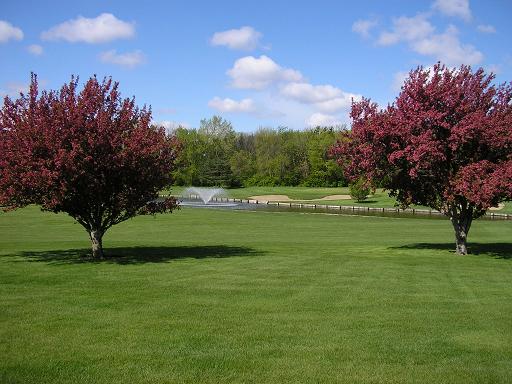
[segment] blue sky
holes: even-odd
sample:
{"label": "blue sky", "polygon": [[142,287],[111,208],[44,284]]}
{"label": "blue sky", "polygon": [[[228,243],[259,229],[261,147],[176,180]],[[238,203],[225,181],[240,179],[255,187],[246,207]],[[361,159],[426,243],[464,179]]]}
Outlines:
{"label": "blue sky", "polygon": [[31,71],[37,73],[44,88],[57,89],[75,73],[83,80],[94,74],[111,77],[119,82],[123,96],[135,96],[138,104],[148,103],[152,106],[154,120],[170,127],[179,124],[197,128],[200,119],[219,114],[231,121],[236,131],[253,131],[262,126],[286,126],[296,129],[318,124],[334,124],[347,122],[351,98],[369,97],[383,105],[393,100],[406,73],[418,65],[429,66],[439,60],[451,66],[467,64],[495,72],[499,83],[512,80],[511,22],[512,1],[433,0],[429,1],[323,1],[307,2],[262,0],[254,2],[219,1],[186,1],[137,2],[117,1],[11,1],[2,5],[0,15],[0,94],[14,96],[27,85]]}

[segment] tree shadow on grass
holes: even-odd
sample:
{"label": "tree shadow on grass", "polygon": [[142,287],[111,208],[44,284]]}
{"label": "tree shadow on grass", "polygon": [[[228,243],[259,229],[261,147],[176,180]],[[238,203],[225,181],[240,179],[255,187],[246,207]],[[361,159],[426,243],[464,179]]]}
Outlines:
{"label": "tree shadow on grass", "polygon": [[[501,259],[512,259],[512,243],[482,243],[468,242],[468,248],[469,254],[473,255],[486,256]],[[455,243],[416,243],[414,244],[410,244],[394,247],[390,247],[390,249],[413,250],[441,250],[448,251],[455,254]]]}
{"label": "tree shadow on grass", "polygon": [[27,251],[16,254],[32,262],[44,262],[54,264],[106,263],[110,263],[124,265],[154,263],[162,263],[174,260],[190,258],[196,259],[261,256],[264,252],[247,247],[238,247],[223,245],[212,245],[210,246],[189,246],[135,247],[104,248],[105,258],[101,260],[92,260],[90,248],[61,250],[39,251]]}

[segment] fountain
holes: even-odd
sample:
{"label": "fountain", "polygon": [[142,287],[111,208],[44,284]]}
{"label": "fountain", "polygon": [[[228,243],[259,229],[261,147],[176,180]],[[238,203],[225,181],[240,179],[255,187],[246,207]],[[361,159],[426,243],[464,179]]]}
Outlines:
{"label": "fountain", "polygon": [[[182,197],[188,200],[186,201],[181,201],[180,205],[189,206],[216,207],[233,207],[239,205],[236,203],[227,201],[227,192],[222,188],[213,188],[193,187],[189,187],[182,192]],[[226,198],[226,202],[221,201],[224,198]],[[221,198],[220,202],[218,202],[217,198]],[[196,200],[200,200],[203,202],[200,203]]]}

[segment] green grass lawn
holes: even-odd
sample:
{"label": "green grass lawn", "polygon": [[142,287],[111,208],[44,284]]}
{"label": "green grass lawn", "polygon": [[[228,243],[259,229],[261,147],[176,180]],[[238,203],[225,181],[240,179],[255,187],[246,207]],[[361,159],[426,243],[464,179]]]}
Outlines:
{"label": "green grass lawn", "polygon": [[410,219],[195,209],[184,209],[170,215],[136,218],[112,228],[105,238],[106,252],[114,258],[104,262],[90,262],[80,256],[89,251],[86,233],[67,216],[42,213],[35,207],[0,215],[0,383],[458,383],[509,383],[512,376],[512,222],[475,222],[470,234],[472,256],[455,256],[451,226],[446,220]]}

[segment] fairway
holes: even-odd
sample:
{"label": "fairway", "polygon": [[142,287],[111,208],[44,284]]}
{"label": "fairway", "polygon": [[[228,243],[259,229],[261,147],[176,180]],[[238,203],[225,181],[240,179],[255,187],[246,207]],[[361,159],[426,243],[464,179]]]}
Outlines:
{"label": "fairway", "polygon": [[186,208],[172,214],[137,217],[112,228],[104,238],[105,253],[112,259],[94,263],[81,257],[91,249],[86,232],[68,216],[42,213],[34,206],[0,215],[0,383],[333,383],[509,383],[512,376],[512,221],[475,221],[469,235],[470,256],[455,256],[452,227],[447,220],[413,219],[195,209]]}

